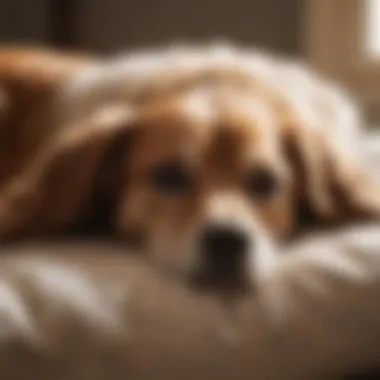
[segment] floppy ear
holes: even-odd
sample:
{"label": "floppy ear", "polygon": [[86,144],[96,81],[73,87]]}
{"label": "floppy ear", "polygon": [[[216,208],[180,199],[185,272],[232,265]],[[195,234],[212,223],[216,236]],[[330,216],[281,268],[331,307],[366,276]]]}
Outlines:
{"label": "floppy ear", "polygon": [[[105,187],[113,185],[103,173],[108,171],[109,176],[116,175],[112,170],[114,165],[120,165],[124,157],[118,157],[113,156],[113,148],[117,145],[121,148],[121,144],[128,140],[133,130],[133,116],[131,112],[125,105],[114,106],[105,107],[89,117],[63,129],[57,134],[51,143],[35,160],[26,171],[15,179],[0,192],[0,236],[12,238],[26,235],[41,234],[65,230],[82,218],[90,206],[96,186]],[[125,150],[121,149],[124,156]]]}
{"label": "floppy ear", "polygon": [[306,206],[309,218],[314,222],[323,222],[338,223],[358,218],[375,217],[380,216],[380,182],[366,168],[364,161],[362,162],[360,157],[353,154],[342,146],[340,141],[332,140],[337,137],[321,129],[305,128],[301,126],[284,127],[284,141],[287,154],[294,169],[297,194],[297,198],[302,206]]}

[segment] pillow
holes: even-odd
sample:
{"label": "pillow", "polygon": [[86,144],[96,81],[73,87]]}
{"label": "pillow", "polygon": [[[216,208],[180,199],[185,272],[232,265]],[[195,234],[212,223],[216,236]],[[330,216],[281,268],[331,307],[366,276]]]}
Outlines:
{"label": "pillow", "polygon": [[158,273],[140,256],[109,242],[34,243],[4,248],[0,268],[0,378],[66,380],[105,379],[109,380],[190,379],[286,380],[335,378],[351,371],[374,367],[380,363],[380,224],[350,226],[339,231],[308,237],[288,248],[273,268],[272,272],[258,284],[255,294],[245,298],[199,293]]}

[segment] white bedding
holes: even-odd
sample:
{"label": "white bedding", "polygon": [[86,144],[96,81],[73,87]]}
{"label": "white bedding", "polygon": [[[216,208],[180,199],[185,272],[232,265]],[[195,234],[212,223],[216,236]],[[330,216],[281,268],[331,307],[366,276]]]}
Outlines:
{"label": "white bedding", "polygon": [[[358,368],[372,367],[380,363],[380,225],[353,227],[343,232],[317,237],[299,244],[283,257],[276,270],[258,285],[256,296],[241,302],[228,299],[220,300],[190,292],[181,286],[161,277],[133,255],[125,255],[124,250],[111,244],[82,243],[43,245],[20,248],[21,256],[10,250],[11,256],[3,258],[0,287],[0,378],[5,379],[124,379],[142,380],[157,379],[263,379],[324,379]],[[51,259],[40,257],[47,251]],[[60,263],[56,263],[52,251]]]}

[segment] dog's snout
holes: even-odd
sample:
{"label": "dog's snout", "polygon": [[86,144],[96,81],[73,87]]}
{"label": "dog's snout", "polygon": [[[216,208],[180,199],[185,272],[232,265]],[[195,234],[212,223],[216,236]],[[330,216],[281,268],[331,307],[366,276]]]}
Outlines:
{"label": "dog's snout", "polygon": [[203,280],[209,283],[216,283],[222,285],[241,282],[244,276],[246,263],[250,244],[250,239],[247,232],[237,227],[225,226],[208,226],[202,232],[200,239],[200,251],[202,266],[202,270]]}
{"label": "dog's snout", "polygon": [[201,237],[201,244],[202,254],[211,260],[216,260],[219,262],[224,259],[232,262],[240,259],[238,258],[243,255],[247,249],[248,243],[248,237],[246,233],[240,229],[231,227],[211,226],[204,230]]}

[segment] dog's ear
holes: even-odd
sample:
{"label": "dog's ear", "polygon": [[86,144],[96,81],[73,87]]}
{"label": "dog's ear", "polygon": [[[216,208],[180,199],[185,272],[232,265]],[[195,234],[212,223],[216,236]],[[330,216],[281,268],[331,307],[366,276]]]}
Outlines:
{"label": "dog's ear", "polygon": [[[317,128],[307,128],[296,124],[284,129],[283,140],[287,155],[294,170],[297,200],[299,200],[303,211],[307,210],[307,216],[314,222],[339,223],[357,218],[374,217],[380,216],[380,182],[366,168],[364,160],[358,155],[353,153],[353,147],[344,146],[344,142],[337,139],[335,135]],[[360,144],[360,140],[355,143]]]}
{"label": "dog's ear", "polygon": [[69,126],[57,133],[50,146],[43,151],[23,174],[14,180],[0,192],[0,234],[4,237],[15,237],[32,234],[42,234],[69,228],[82,217],[85,212],[94,204],[94,188],[98,186],[101,193],[107,189],[117,186],[117,182],[123,180],[120,172],[116,173],[123,163],[126,154],[127,146],[135,131],[135,117],[132,111],[124,105],[112,105],[103,108],[90,116]]}

